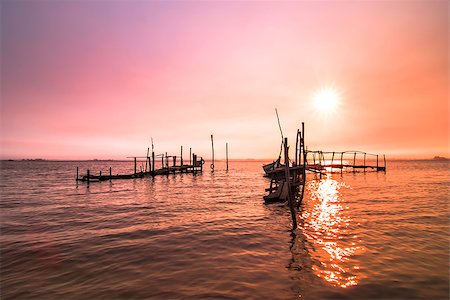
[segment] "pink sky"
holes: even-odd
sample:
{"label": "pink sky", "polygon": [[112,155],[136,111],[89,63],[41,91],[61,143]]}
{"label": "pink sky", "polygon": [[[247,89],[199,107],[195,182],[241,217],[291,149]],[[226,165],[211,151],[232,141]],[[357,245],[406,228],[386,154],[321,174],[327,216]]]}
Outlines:
{"label": "pink sky", "polygon": [[[327,151],[360,150],[396,156],[415,157],[449,156],[449,1],[217,2],[89,1],[1,1],[1,158],[36,158],[59,159],[121,158],[144,154],[153,136],[157,152],[178,153],[180,144],[207,158],[210,154],[210,133],[215,134],[216,157],[224,157],[226,141],[232,158],[272,158],[278,155],[280,139],[274,108],[278,108],[284,132],[293,141],[296,130],[304,120],[308,148]],[[313,108],[311,95],[320,88],[331,84],[342,94],[339,109],[327,117]]]}

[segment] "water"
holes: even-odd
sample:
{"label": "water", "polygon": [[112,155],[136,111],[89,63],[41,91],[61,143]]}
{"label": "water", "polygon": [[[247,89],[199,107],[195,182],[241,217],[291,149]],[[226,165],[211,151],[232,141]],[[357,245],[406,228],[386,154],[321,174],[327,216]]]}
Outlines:
{"label": "water", "polygon": [[75,167],[108,173],[110,165],[115,173],[132,172],[133,162],[85,162],[3,161],[1,167],[1,238],[1,299],[143,299],[147,298],[188,299],[210,298],[243,299],[313,299],[328,298],[393,299],[419,298],[426,299],[449,299],[449,206],[450,178],[448,161],[389,161],[387,173],[332,174],[331,178],[321,179],[309,174],[305,197],[299,216],[299,229],[292,235],[289,209],[282,205],[264,205],[262,197],[269,181],[262,177],[261,161],[233,162],[229,173],[219,162],[213,175],[208,171],[198,175],[184,174],[129,180],[75,184]]}

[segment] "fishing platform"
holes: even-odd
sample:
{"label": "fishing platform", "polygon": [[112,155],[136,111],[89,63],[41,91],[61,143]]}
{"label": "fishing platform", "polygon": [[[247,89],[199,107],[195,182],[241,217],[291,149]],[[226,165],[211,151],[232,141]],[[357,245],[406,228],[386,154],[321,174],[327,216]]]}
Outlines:
{"label": "fishing platform", "polygon": [[[166,175],[180,173],[194,173],[202,172],[203,170],[204,159],[191,152],[190,154],[189,163],[185,163],[183,159],[183,149],[181,146],[181,156],[162,154],[156,154],[152,151],[151,157],[149,154],[149,148],[147,151],[147,156],[143,157],[127,157],[134,159],[134,172],[129,174],[113,174],[111,166],[109,169],[109,174],[105,175],[100,171],[97,175],[92,174],[88,168],[86,175],[80,176],[78,166],[76,169],[76,181],[91,182],[112,180],[115,179],[130,179],[148,177],[152,177],[160,175]],[[145,166],[138,171],[137,166],[138,159],[145,159]],[[156,168],[157,162],[160,163],[160,167]],[[143,163],[143,160],[139,161]]]}
{"label": "fishing platform", "polygon": [[[302,123],[302,129],[297,131],[295,150],[295,155],[293,161],[289,157],[289,152],[288,139],[283,136],[280,125],[280,130],[282,137],[282,142],[279,157],[271,163],[263,165],[264,176],[270,179],[270,186],[264,190],[269,193],[263,197],[266,204],[277,202],[282,203],[288,203],[290,208],[294,230],[297,226],[296,214],[300,207],[304,196],[306,181],[306,172],[319,173],[321,177],[325,174],[349,172],[366,171],[386,172],[386,156],[383,154],[383,165],[380,165],[380,155],[368,153],[360,151],[346,151],[340,152],[332,151],[315,151],[307,150],[305,143],[305,130],[304,123]],[[282,151],[284,150],[284,162],[281,163]]]}

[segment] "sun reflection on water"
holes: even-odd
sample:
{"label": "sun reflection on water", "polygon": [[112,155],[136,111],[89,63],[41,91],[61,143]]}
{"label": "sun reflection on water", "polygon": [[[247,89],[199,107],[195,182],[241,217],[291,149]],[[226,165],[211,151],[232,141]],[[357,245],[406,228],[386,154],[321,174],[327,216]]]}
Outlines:
{"label": "sun reflection on water", "polygon": [[305,203],[301,215],[304,222],[304,233],[308,240],[312,246],[310,252],[314,262],[312,268],[316,275],[322,278],[333,285],[345,288],[357,285],[359,281],[357,273],[360,267],[350,258],[364,249],[358,245],[359,240],[357,236],[351,234],[349,228],[352,223],[347,207],[343,206],[344,200],[340,192],[341,188],[351,188],[344,183],[336,181],[330,177],[324,179],[311,181],[308,186],[309,198]]}

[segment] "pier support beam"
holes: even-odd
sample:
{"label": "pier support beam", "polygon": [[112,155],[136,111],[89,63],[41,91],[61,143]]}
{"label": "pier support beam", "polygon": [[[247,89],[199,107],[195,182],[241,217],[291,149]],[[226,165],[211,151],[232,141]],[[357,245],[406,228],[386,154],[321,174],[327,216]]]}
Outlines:
{"label": "pier support beam", "polygon": [[212,161],[210,167],[211,167],[211,171],[214,172],[214,145],[213,140],[213,136],[211,133],[211,137],[212,153]]}
{"label": "pier support beam", "polygon": [[228,143],[226,143],[226,170],[227,172],[229,168],[228,167]]}
{"label": "pier support beam", "polygon": [[292,194],[290,182],[289,158],[288,153],[288,148],[287,143],[288,145],[288,140],[286,137],[284,140],[284,149],[285,169],[285,184],[287,185],[287,189],[288,201],[291,213],[291,215],[293,223],[293,230],[297,229],[297,225],[296,214],[295,209],[293,201],[294,201]]}

